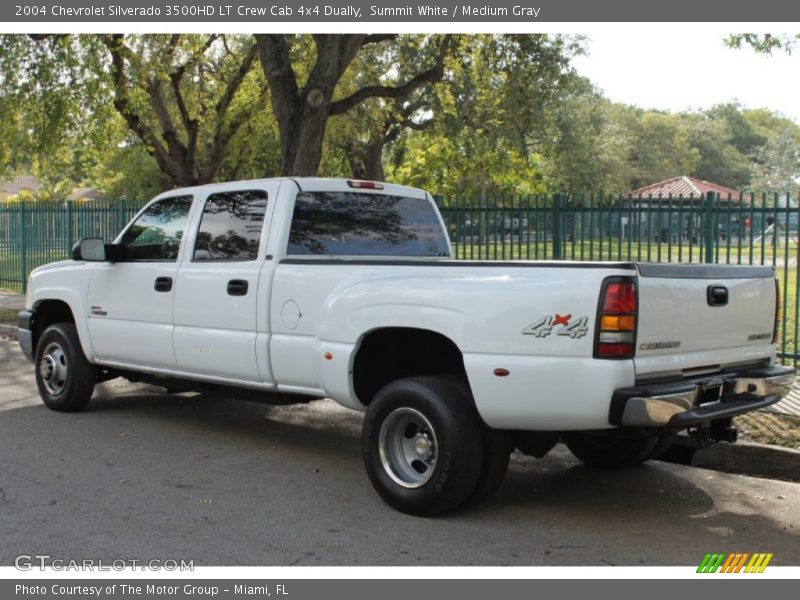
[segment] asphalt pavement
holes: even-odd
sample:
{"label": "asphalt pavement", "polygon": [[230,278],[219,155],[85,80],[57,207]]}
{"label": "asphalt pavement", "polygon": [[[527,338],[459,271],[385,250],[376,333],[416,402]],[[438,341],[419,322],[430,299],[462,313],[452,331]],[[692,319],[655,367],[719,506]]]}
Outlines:
{"label": "asphalt pavement", "polygon": [[195,565],[697,565],[707,552],[772,552],[772,565],[800,565],[800,484],[731,474],[657,462],[613,472],[585,468],[560,446],[542,460],[514,454],[509,474],[498,493],[481,505],[432,519],[414,518],[391,510],[373,491],[362,467],[359,445],[361,415],[326,401],[279,408],[229,398],[187,394],[167,395],[157,388],[114,381],[99,386],[92,402],[82,414],[60,414],[47,410],[37,397],[32,368],[13,342],[0,341],[0,565],[10,565],[19,554],[46,554],[66,560],[159,559],[193,560]]}

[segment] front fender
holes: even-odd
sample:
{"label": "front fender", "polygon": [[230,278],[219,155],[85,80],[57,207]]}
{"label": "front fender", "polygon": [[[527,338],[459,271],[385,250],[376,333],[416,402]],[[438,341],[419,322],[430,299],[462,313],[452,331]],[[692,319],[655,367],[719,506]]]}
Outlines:
{"label": "front fender", "polygon": [[55,285],[38,287],[28,292],[28,304],[32,310],[37,311],[42,302],[52,300],[64,302],[70,309],[74,318],[79,340],[84,353],[89,361],[93,362],[96,357],[90,338],[87,319],[88,309],[86,302],[87,287],[85,283],[78,289]]}

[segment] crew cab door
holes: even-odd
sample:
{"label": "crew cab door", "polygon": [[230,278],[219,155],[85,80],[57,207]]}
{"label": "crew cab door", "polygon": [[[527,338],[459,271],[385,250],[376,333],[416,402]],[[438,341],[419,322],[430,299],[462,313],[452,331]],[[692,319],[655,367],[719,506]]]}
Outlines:
{"label": "crew cab door", "polygon": [[89,305],[88,326],[93,348],[99,361],[173,369],[176,363],[172,344],[173,322],[173,301],[179,254],[181,250],[193,197],[189,194],[158,199],[149,205],[122,234],[118,241],[120,255],[115,262],[94,263],[89,283],[88,295]]}
{"label": "crew cab door", "polygon": [[[245,382],[261,383],[270,379],[260,375],[257,345],[260,330],[267,331],[267,304],[263,299],[268,296],[268,290],[259,290],[259,276],[262,268],[266,243],[266,213],[275,188],[268,184],[251,187],[243,187],[217,188],[203,200],[198,209],[199,216],[178,274],[174,308],[175,329],[173,339],[178,371]],[[260,285],[269,286],[268,278]],[[268,346],[264,339],[263,348]]]}

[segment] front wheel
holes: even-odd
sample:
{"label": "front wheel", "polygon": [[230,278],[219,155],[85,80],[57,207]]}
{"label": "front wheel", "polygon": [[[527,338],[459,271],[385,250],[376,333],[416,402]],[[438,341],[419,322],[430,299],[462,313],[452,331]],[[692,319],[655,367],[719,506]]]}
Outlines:
{"label": "front wheel", "polygon": [[35,358],[35,377],[40,396],[47,407],[58,412],[74,412],[82,410],[90,400],[95,386],[95,368],[86,358],[81,347],[75,326],[71,323],[58,323],[47,328],[42,334],[37,344]]}
{"label": "front wheel", "polygon": [[646,460],[650,457],[659,440],[658,436],[627,436],[613,432],[601,432],[597,433],[581,432],[570,432],[563,435],[564,441],[573,455],[587,465],[604,468],[618,468],[637,464]]}
{"label": "front wheel", "polygon": [[430,516],[456,507],[465,502],[477,486],[481,471],[483,453],[481,423],[475,409],[453,380],[447,377],[412,377],[392,382],[380,390],[370,404],[365,419],[362,434],[362,453],[368,476],[374,488],[387,503],[399,511],[418,516]]}

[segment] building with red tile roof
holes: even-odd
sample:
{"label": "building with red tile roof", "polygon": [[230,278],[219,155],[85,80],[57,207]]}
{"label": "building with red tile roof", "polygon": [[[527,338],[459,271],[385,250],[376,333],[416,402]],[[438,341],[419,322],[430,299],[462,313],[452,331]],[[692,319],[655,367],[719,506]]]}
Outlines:
{"label": "building with red tile roof", "polygon": [[627,195],[635,198],[642,197],[643,200],[650,197],[654,200],[668,201],[671,195],[673,202],[679,198],[701,200],[709,191],[719,195],[720,204],[726,204],[730,200],[734,203],[738,203],[741,199],[739,191],[714,183],[687,176],[680,176],[655,183],[630,191]]}

